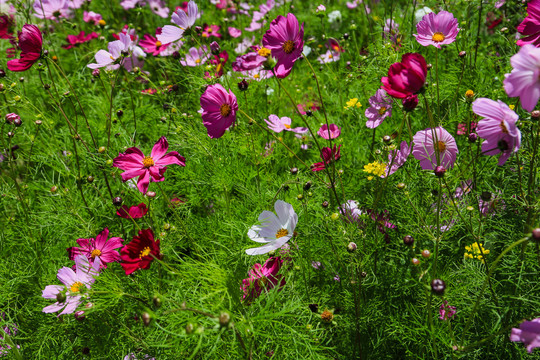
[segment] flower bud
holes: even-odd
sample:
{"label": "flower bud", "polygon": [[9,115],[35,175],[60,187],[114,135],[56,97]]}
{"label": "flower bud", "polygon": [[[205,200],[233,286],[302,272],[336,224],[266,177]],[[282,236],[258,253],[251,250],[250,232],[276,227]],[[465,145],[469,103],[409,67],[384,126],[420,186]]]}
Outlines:
{"label": "flower bud", "polygon": [[180,59],[181,56],[179,52],[178,51],[174,51],[172,54],[172,57],[177,60]]}
{"label": "flower bud", "polygon": [[1,69],[0,70],[0,78],[4,78],[6,75],[6,74],[5,70]]}
{"label": "flower bud", "polygon": [[467,54],[466,51],[462,51],[460,52],[459,53],[459,57],[464,58],[466,55]]}
{"label": "flower bud", "polygon": [[536,119],[540,118],[540,112],[539,110],[535,110],[531,112],[531,116],[532,118]]}
{"label": "flower bud", "polygon": [[58,187],[57,186],[53,186],[50,188],[50,192],[55,193],[58,189]]}
{"label": "flower bud", "polygon": [[213,41],[210,45],[210,49],[213,55],[219,55],[219,54],[221,51],[220,45],[215,41]]}
{"label": "flower bud", "polygon": [[322,206],[323,208],[327,208],[329,206],[329,202],[327,201],[323,201]]}
{"label": "flower bud", "polygon": [[57,302],[62,304],[63,303],[66,301],[66,294],[63,292],[59,292],[58,294],[57,292],[56,298]]}
{"label": "flower bud", "polygon": [[478,137],[476,133],[470,133],[468,136],[468,140],[471,144],[472,143],[476,142]]}
{"label": "flower bud", "polygon": [[540,228],[536,228],[532,230],[532,239],[536,241],[540,241]]}
{"label": "flower bud", "polygon": [[190,322],[187,324],[185,329],[187,334],[191,334],[193,333],[195,329],[195,325],[192,323]]}
{"label": "flower bud", "polygon": [[480,197],[481,197],[482,200],[488,202],[486,201],[490,201],[492,196],[491,192],[485,191],[483,192],[482,192]]}
{"label": "flower bud", "polygon": [[409,235],[405,235],[407,236],[404,236],[403,241],[405,245],[409,246],[413,245],[414,241],[414,240],[413,236]]}
{"label": "flower bud", "polygon": [[98,152],[100,153],[104,153],[106,151],[106,147],[102,146],[98,148]]}
{"label": "flower bud", "polygon": [[123,199],[120,197],[117,197],[113,198],[113,205],[116,206],[121,206],[123,202]]}
{"label": "flower bud", "polygon": [[313,182],[309,181],[305,183],[303,187],[304,190],[306,191],[310,189],[312,185],[312,183]]}
{"label": "flower bud", "polygon": [[76,311],[74,314],[75,319],[79,321],[81,321],[85,319],[85,312],[81,310],[80,311]]}
{"label": "flower bud", "polygon": [[151,198],[154,198],[156,195],[157,194],[153,191],[149,191],[146,193],[146,197],[147,196]]}
{"label": "flower bud", "polygon": [[248,89],[249,85],[249,84],[244,78],[242,81],[238,82],[238,84],[237,85],[240,91],[246,91]]}
{"label": "flower bud", "polygon": [[417,107],[418,103],[418,96],[416,95],[409,95],[404,99],[402,100],[403,110],[406,111],[412,111]]}
{"label": "flower bud", "polygon": [[314,313],[318,312],[318,309],[319,305],[314,303],[313,304],[309,304],[308,306],[310,310]]}
{"label": "flower bud", "polygon": [[399,183],[395,186],[400,190],[402,190],[406,188],[406,184],[404,183]]}
{"label": "flower bud", "polygon": [[95,77],[99,77],[100,75],[100,69],[94,69],[92,72],[92,76]]}
{"label": "flower bud", "polygon": [[331,310],[326,309],[321,315],[321,320],[324,322],[328,323],[332,322],[334,316]]}
{"label": "flower bud", "polygon": [[347,251],[351,253],[357,250],[357,246],[354,242],[350,242],[347,247]]}
{"label": "flower bud", "polygon": [[446,169],[442,166],[437,166],[434,171],[434,173],[437,177],[441,178],[445,175]]}
{"label": "flower bud", "polygon": [[431,288],[432,292],[436,295],[443,295],[446,287],[446,285],[444,281],[440,279],[433,279],[431,283]]}
{"label": "flower bud", "polygon": [[145,311],[146,312],[143,312],[141,316],[144,326],[149,326],[152,320],[152,318],[151,314]]}
{"label": "flower bud", "polygon": [[290,169],[290,173],[293,175],[296,175],[298,172],[298,168],[294,167]]}
{"label": "flower bud", "polygon": [[431,256],[431,252],[427,249],[424,249],[421,254],[423,256],[421,257],[428,258]]}
{"label": "flower bud", "polygon": [[221,312],[219,316],[219,323],[221,327],[228,327],[230,323],[231,319],[231,317],[229,313],[224,311],[225,312]]}
{"label": "flower bud", "polygon": [[416,266],[420,265],[420,260],[416,258],[412,258],[411,260],[412,264]]}
{"label": "flower bud", "polygon": [[390,143],[392,139],[391,137],[392,136],[387,135],[383,136],[383,142],[386,144]]}

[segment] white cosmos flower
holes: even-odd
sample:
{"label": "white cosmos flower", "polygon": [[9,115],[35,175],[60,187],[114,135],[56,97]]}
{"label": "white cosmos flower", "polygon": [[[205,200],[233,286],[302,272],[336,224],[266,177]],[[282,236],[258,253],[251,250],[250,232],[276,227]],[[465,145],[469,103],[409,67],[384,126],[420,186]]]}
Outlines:
{"label": "white cosmos flower", "polygon": [[277,249],[284,245],[292,238],[298,219],[298,217],[293,208],[292,205],[281,200],[277,200],[274,206],[277,216],[272,212],[266,210],[261,213],[258,218],[260,225],[254,225],[248,232],[248,237],[252,240],[259,243],[264,243],[265,245],[255,248],[247,249],[246,252],[249,255],[255,255],[264,254]]}

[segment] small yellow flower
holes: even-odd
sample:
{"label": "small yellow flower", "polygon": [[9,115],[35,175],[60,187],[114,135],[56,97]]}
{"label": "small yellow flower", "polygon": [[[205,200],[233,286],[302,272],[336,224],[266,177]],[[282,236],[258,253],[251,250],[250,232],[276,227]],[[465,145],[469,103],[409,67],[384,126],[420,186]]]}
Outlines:
{"label": "small yellow flower", "polygon": [[483,255],[488,255],[490,252],[490,250],[484,248],[482,243],[479,246],[477,242],[475,242],[470,245],[465,247],[466,252],[464,253],[464,257],[467,258],[471,259],[475,258],[485,263],[485,260]]}
{"label": "small yellow flower", "polygon": [[515,109],[515,105],[509,105],[509,107],[512,111],[513,110]]}
{"label": "small yellow flower", "polygon": [[472,99],[473,98],[475,94],[474,95],[474,91],[469,89],[469,91],[468,89],[465,93],[465,97],[468,99]]}
{"label": "small yellow flower", "polygon": [[346,102],[346,106],[343,108],[348,109],[352,107],[356,107],[358,108],[362,106],[358,101],[358,98],[353,98]]}
{"label": "small yellow flower", "polygon": [[[386,170],[386,165],[387,164],[376,161],[363,166],[365,167],[363,171],[376,176],[381,176],[385,174]],[[370,179],[368,178],[368,180],[372,180]]]}

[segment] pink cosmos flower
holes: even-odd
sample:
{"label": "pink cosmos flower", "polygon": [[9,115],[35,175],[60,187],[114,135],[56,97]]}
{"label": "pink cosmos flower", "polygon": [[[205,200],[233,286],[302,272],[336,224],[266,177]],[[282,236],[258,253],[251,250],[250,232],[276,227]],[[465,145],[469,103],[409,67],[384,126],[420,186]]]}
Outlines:
{"label": "pink cosmos flower", "polygon": [[89,33],[91,34],[86,35],[84,31],[82,31],[77,35],[68,35],[67,37],[68,45],[62,45],[62,48],[66,49],[70,49],[80,44],[88,42],[99,37],[99,34],[95,32]]}
{"label": "pink cosmos flower", "polygon": [[446,321],[447,320],[451,320],[454,316],[456,312],[456,307],[452,306],[449,306],[447,301],[445,300],[444,300],[440,307],[439,312],[439,319],[442,320]]}
{"label": "pink cosmos flower", "polygon": [[113,250],[122,246],[123,239],[116,237],[112,237],[108,240],[109,232],[107,227],[94,238],[84,239],[83,238],[77,239],[77,242],[80,247],[72,247],[67,249],[69,254],[70,260],[74,260],[77,256],[82,255],[86,256],[91,266],[99,257],[101,268],[106,268],[108,263],[120,261],[120,256],[118,252]]}
{"label": "pink cosmos flower", "polygon": [[381,176],[382,177],[389,176],[396,172],[401,166],[403,166],[411,152],[411,148],[406,141],[402,141],[400,145],[400,149],[393,150],[389,152],[388,157],[388,161],[386,165],[386,174]]}
{"label": "pink cosmos flower", "polygon": [[395,45],[399,45],[399,40],[401,36],[399,32],[399,24],[397,23],[392,19],[386,19],[384,28],[383,29],[383,38],[390,41]]}
{"label": "pink cosmos flower", "polygon": [[263,265],[256,263],[249,272],[249,277],[243,280],[241,289],[243,292],[242,300],[248,303],[260,296],[263,291],[267,291],[277,286],[281,289],[285,284],[285,280],[281,274],[278,274],[284,261],[279,257],[270,257]]}
{"label": "pink cosmos flower", "polygon": [[536,47],[540,46],[540,0],[533,0],[528,2],[527,9],[527,15],[523,21],[518,25],[517,30],[521,35],[525,36],[517,41],[517,46],[523,46],[527,44],[531,44]]}
{"label": "pink cosmos flower", "polygon": [[414,145],[412,153],[415,158],[420,161],[420,166],[425,170],[433,170],[438,166],[442,166],[446,169],[453,167],[456,160],[457,154],[459,152],[455,140],[450,133],[440,126],[434,129],[430,128],[417,132],[413,137]]}
{"label": "pink cosmos flower", "polygon": [[233,70],[238,72],[252,70],[261,67],[268,57],[261,56],[258,52],[251,52],[244,55],[237,57],[235,61],[232,64]]}
{"label": "pink cosmos flower", "polygon": [[340,58],[340,53],[336,53],[330,50],[327,50],[327,52],[320,55],[317,60],[320,64],[324,64],[338,61]]}
{"label": "pink cosmos flower", "polygon": [[33,5],[34,13],[33,15],[41,19],[57,20],[60,18],[66,18],[70,13],[68,0],[35,0]]}
{"label": "pink cosmos flower", "polygon": [[354,200],[348,200],[346,203],[342,204],[340,208],[339,209],[340,213],[345,216],[347,221],[351,223],[355,223],[360,221],[360,216],[365,212],[363,211],[358,206],[358,201]]}
{"label": "pink cosmos flower", "polygon": [[138,205],[129,207],[129,208],[125,205],[124,205],[119,209],[117,210],[116,214],[122,218],[129,219],[136,219],[141,218],[147,214],[148,210],[148,209],[145,203],[141,203]]}
{"label": "pink cosmos flower", "polygon": [[165,25],[162,29],[162,33],[157,36],[158,40],[165,44],[173,42],[180,39],[183,35],[186,30],[191,28],[194,25],[199,13],[197,4],[192,0],[188,4],[187,15],[184,10],[178,9],[174,12],[171,18],[171,22],[178,26]]}
{"label": "pink cosmos flower", "polygon": [[390,96],[402,99],[406,98],[410,95],[414,95],[420,91],[426,82],[427,70],[427,64],[423,56],[417,53],[407,53],[402,56],[402,61],[391,65],[388,72],[388,76],[381,79],[382,87]]}
{"label": "pink cosmos flower", "polygon": [[341,145],[337,146],[336,144],[332,149],[328,147],[323,147],[321,151],[321,155],[320,156],[323,161],[323,162],[314,163],[311,167],[313,172],[314,171],[321,171],[325,169],[331,162],[339,160],[341,157],[340,151]]}
{"label": "pink cosmos flower", "polygon": [[122,61],[122,51],[127,51],[126,46],[124,42],[120,40],[116,40],[108,43],[108,51],[104,50],[99,50],[95,55],[96,63],[92,63],[87,65],[88,68],[95,69],[103,67],[111,67],[113,66],[118,69],[119,65],[113,65],[119,61]]}
{"label": "pink cosmos flower", "polygon": [[391,116],[392,112],[392,99],[387,95],[386,91],[382,89],[378,89],[375,95],[369,98],[370,107],[365,110],[365,115],[368,119],[366,122],[366,126],[373,129],[379,126],[386,118]]}
{"label": "pink cosmos flower", "polygon": [[290,13],[285,17],[280,15],[272,21],[269,29],[263,37],[263,46],[271,51],[272,56],[278,60],[274,69],[277,78],[284,78],[288,76],[291,71],[295,61],[301,56],[304,44],[303,38],[304,32],[304,23],[299,27],[298,21],[294,14]]}
{"label": "pink cosmos flower", "polygon": [[56,300],[57,302],[42,309],[43,313],[50,313],[62,310],[58,315],[73,313],[76,309],[83,301],[87,296],[85,293],[95,281],[95,277],[99,275],[100,262],[99,257],[91,267],[85,255],[80,255],[75,258],[76,271],[68,267],[62,267],[58,272],[57,277],[64,285],[50,285],[46,286],[42,293],[42,297],[48,299]]}
{"label": "pink cosmos flower", "polygon": [[166,6],[166,2],[162,0],[148,0],[148,5],[154,14],[155,14],[163,18],[167,18],[169,15],[170,9]]}
{"label": "pink cosmos flower", "polygon": [[238,107],[236,97],[229,89],[228,93],[221,84],[216,84],[208,86],[208,87],[200,99],[201,110],[200,110],[203,121],[203,125],[207,128],[208,136],[212,138],[220,138],[225,132],[236,120],[236,114]]}
{"label": "pink cosmos flower", "polygon": [[504,165],[508,158],[519,150],[521,143],[521,133],[516,124],[518,119],[518,115],[500,100],[495,101],[485,98],[479,98],[473,102],[472,107],[474,113],[485,118],[479,121],[476,129],[477,135],[486,140],[482,144],[482,153],[486,155],[495,155],[501,153],[499,160],[498,165]]}
{"label": "pink cosmos flower", "polygon": [[228,60],[228,55],[227,51],[223,51],[217,55],[215,55],[208,61],[211,65],[211,67],[207,67],[208,70],[212,70],[213,74],[210,73],[212,72],[206,71],[204,76],[208,79],[213,77],[218,78],[222,76],[223,74],[223,70],[225,65]]}
{"label": "pink cosmos flower", "polygon": [[477,123],[475,122],[470,122],[470,132],[469,130],[466,123],[459,123],[457,129],[457,135],[467,135],[474,131],[476,129]]}
{"label": "pink cosmos flower", "polygon": [[241,36],[242,31],[239,29],[232,27],[228,27],[228,31],[229,35],[233,38],[237,38]]}
{"label": "pink cosmos flower", "polygon": [[424,46],[432,45],[440,49],[442,45],[452,44],[456,39],[457,35],[459,31],[457,18],[456,20],[451,12],[441,11],[437,14],[432,12],[425,15],[417,25],[417,30],[418,34],[414,34],[415,37],[420,44]]}
{"label": "pink cosmos flower", "polygon": [[18,46],[21,50],[20,59],[15,59],[7,61],[7,66],[10,71],[19,72],[28,70],[41,56],[43,39],[40,30],[34,25],[25,24],[18,36],[19,40]]}
{"label": "pink cosmos flower", "polygon": [[223,37],[221,36],[223,35],[219,34],[219,30],[222,28],[218,25],[206,25],[206,23],[203,27],[203,31],[201,35],[202,37],[207,38],[211,37],[212,36],[219,38]]}
{"label": "pink cosmos flower", "polygon": [[534,348],[540,347],[540,317],[531,321],[525,321],[520,324],[519,328],[512,328],[510,338],[511,341],[518,342],[523,342],[526,347],[528,352],[531,354]]}
{"label": "pink cosmos flower", "polygon": [[139,43],[139,45],[143,48],[145,52],[150,53],[154,56],[156,56],[163,52],[169,45],[170,44],[163,44],[155,37],[148,34],[145,34],[143,38]]}
{"label": "pink cosmos flower", "polygon": [[190,48],[184,59],[179,62],[184,66],[189,66],[193,67],[202,65],[210,58],[210,54],[207,50],[206,46],[203,45],[200,49],[194,47]]}
{"label": "pink cosmos flower", "polygon": [[168,143],[165,137],[161,137],[155,144],[151,152],[151,156],[145,156],[138,148],[134,147],[128,148],[124,153],[120,153],[113,161],[113,166],[125,171],[122,175],[122,179],[124,182],[130,179],[138,176],[137,188],[144,194],[146,194],[151,179],[155,182],[160,182],[164,180],[164,174],[167,169],[166,165],[178,164],[176,165],[185,166],[185,158],[174,151],[167,153]]}
{"label": "pink cosmos flower", "polygon": [[89,23],[89,22],[93,22],[95,26],[101,25],[100,24],[100,20],[102,20],[103,19],[101,14],[90,11],[91,12],[84,11],[83,16],[83,21]]}
{"label": "pink cosmos flower", "polygon": [[510,74],[505,74],[504,86],[505,90],[509,97],[520,97],[521,106],[527,111],[532,112],[540,99],[540,82],[538,81],[540,74],[540,49],[530,44],[526,44],[520,49],[518,53],[511,57],[510,61],[513,68]]}
{"label": "pink cosmos flower", "polygon": [[496,192],[498,193],[483,192],[478,200],[479,204],[479,209],[482,215],[486,216],[489,215],[493,215],[505,209],[506,205],[504,200],[501,196],[501,191]]}
{"label": "pink cosmos flower", "polygon": [[269,129],[273,130],[274,132],[279,133],[283,131],[291,131],[295,133],[301,134],[306,132],[309,130],[304,127],[291,128],[291,122],[292,120],[288,117],[284,117],[280,118],[272,113],[268,118],[269,119],[264,121],[268,124]]}
{"label": "pink cosmos flower", "polygon": [[325,124],[323,124],[318,131],[317,134],[326,140],[333,139],[337,138],[341,133],[341,128],[334,124],[330,124],[329,127]]}

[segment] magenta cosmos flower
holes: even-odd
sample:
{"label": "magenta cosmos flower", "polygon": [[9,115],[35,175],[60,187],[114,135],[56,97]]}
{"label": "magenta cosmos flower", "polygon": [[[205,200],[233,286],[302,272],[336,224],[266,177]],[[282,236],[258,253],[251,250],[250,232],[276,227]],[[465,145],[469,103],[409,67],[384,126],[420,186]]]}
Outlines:
{"label": "magenta cosmos flower", "polygon": [[419,92],[425,84],[427,73],[427,64],[423,56],[417,53],[407,53],[402,56],[402,61],[391,65],[388,72],[388,76],[381,79],[383,89],[392,97],[403,99],[415,94]]}
{"label": "magenta cosmos flower", "polygon": [[511,57],[510,61],[513,68],[510,74],[505,74],[504,86],[505,90],[509,97],[520,97],[521,106],[527,111],[533,111],[540,98],[540,81],[538,81],[540,74],[540,49],[528,43],[522,47],[518,53]]}
{"label": "magenta cosmos flower", "polygon": [[370,97],[369,100],[370,107],[365,110],[365,115],[368,119],[366,122],[366,126],[373,129],[379,126],[386,118],[391,116],[392,112],[392,99],[387,95],[386,91],[382,89],[378,89],[375,95]]}
{"label": "magenta cosmos flower", "polygon": [[201,110],[200,110],[204,126],[207,128],[208,136],[212,138],[220,138],[224,133],[236,120],[236,114],[238,107],[236,97],[231,91],[228,92],[219,84],[209,86],[200,99]]}
{"label": "magenta cosmos flower", "polygon": [[41,56],[43,39],[40,31],[35,25],[25,24],[19,34],[19,42],[18,44],[21,51],[20,59],[14,59],[7,62],[7,66],[10,71],[18,72],[28,70]]}
{"label": "magenta cosmos flower", "polygon": [[499,160],[498,165],[504,165],[508,158],[519,150],[521,143],[521,133],[516,124],[519,116],[505,104],[501,101],[495,101],[485,98],[481,98],[474,101],[472,105],[473,112],[478,115],[485,118],[479,121],[476,129],[477,135],[486,140],[482,143],[482,153],[486,155],[494,155],[501,153]]}
{"label": "magenta cosmos flower", "polygon": [[122,262],[121,264],[126,274],[129,275],[139,269],[149,269],[154,259],[161,259],[160,248],[160,239],[155,240],[154,235],[151,229],[143,229],[138,232],[138,236],[134,237],[132,241],[121,249],[121,256]]}
{"label": "magenta cosmos flower", "polygon": [[145,156],[137,147],[128,148],[124,153],[120,153],[113,161],[113,166],[125,171],[122,175],[122,179],[124,182],[130,179],[138,176],[137,188],[144,194],[147,192],[150,180],[151,179],[155,182],[159,182],[164,180],[164,174],[167,169],[166,165],[176,164],[181,166],[185,166],[185,158],[174,151],[167,153],[168,143],[165,137],[161,137],[156,143],[152,149],[150,156]]}
{"label": "magenta cosmos flower", "polygon": [[317,134],[326,140],[333,139],[337,138],[341,133],[341,128],[334,124],[330,124],[329,127],[325,124],[323,124],[318,131]]}
{"label": "magenta cosmos flower", "polygon": [[388,162],[385,169],[385,174],[380,177],[389,176],[396,172],[401,166],[403,166],[407,159],[410,154],[411,150],[410,146],[408,145],[406,141],[402,141],[399,149],[396,149],[389,152],[388,157]]}
{"label": "magenta cosmos flower", "polygon": [[281,274],[278,274],[284,261],[279,257],[270,257],[263,265],[256,263],[249,272],[249,277],[243,280],[241,290],[243,291],[243,295],[242,299],[248,303],[260,296],[263,291],[267,291],[277,286],[280,288],[285,285],[285,280]]}
{"label": "magenta cosmos flower", "polygon": [[79,35],[67,35],[67,41],[70,43],[67,45],[62,45],[62,48],[66,49],[70,49],[80,44],[88,42],[99,37],[99,34],[95,32],[89,33],[91,34],[86,35],[84,31],[80,31]]}
{"label": "magenta cosmos flower", "polygon": [[512,328],[510,338],[511,341],[518,342],[523,342],[528,352],[531,353],[533,349],[540,346],[540,317],[531,321],[525,321],[521,323],[519,328]]}
{"label": "magenta cosmos flower", "polygon": [[523,46],[527,44],[531,44],[537,47],[540,46],[540,0],[533,0],[528,3],[527,10],[527,15],[520,25],[518,25],[517,30],[524,37],[518,40],[517,43],[518,46]]}
{"label": "magenta cosmos flower", "polygon": [[42,309],[44,313],[50,313],[62,310],[62,312],[58,315],[73,313],[76,309],[83,301],[87,297],[86,292],[95,281],[95,277],[99,275],[100,262],[99,257],[91,267],[85,255],[80,255],[75,258],[76,271],[69,267],[62,267],[58,272],[57,277],[64,285],[50,285],[46,286],[42,293],[42,297],[48,299],[56,300],[57,302]]}
{"label": "magenta cosmos flower", "polygon": [[149,34],[145,34],[142,40],[140,40],[139,45],[143,48],[145,52],[150,53],[154,56],[156,56],[163,52],[171,44],[162,44],[161,41],[157,40],[157,38]]}
{"label": "magenta cosmos flower", "polygon": [[332,149],[328,147],[323,147],[321,151],[321,155],[320,156],[323,162],[314,163],[312,166],[312,171],[321,171],[325,169],[329,164],[342,158],[340,153],[341,145],[334,145]]}
{"label": "magenta cosmos flower", "polygon": [[129,207],[129,208],[125,205],[124,205],[119,209],[117,210],[116,214],[122,218],[129,219],[136,219],[141,218],[147,214],[148,210],[148,209],[145,203],[141,203],[138,205]]}
{"label": "magenta cosmos flower", "polygon": [[108,240],[109,232],[108,228],[106,228],[94,238],[85,239],[81,238],[76,240],[80,248],[76,247],[68,248],[69,255],[71,260],[75,260],[76,256],[83,255],[87,257],[91,265],[96,261],[96,258],[100,260],[101,268],[106,268],[108,263],[120,261],[120,254],[114,250],[122,246],[123,239],[116,237],[112,237]]}
{"label": "magenta cosmos flower", "polygon": [[300,134],[304,133],[308,131],[308,129],[304,127],[300,127],[292,128],[291,125],[292,120],[288,117],[284,117],[280,118],[276,115],[272,114],[267,118],[269,119],[264,121],[268,124],[269,129],[273,130],[274,132],[279,133],[283,131],[289,131]]}
{"label": "magenta cosmos flower", "polygon": [[295,61],[301,56],[304,44],[303,38],[304,32],[304,23],[299,27],[298,21],[294,14],[290,13],[286,17],[280,16],[273,20],[268,30],[263,37],[263,46],[271,51],[272,56],[277,60],[274,70],[278,78],[284,78],[288,76],[291,71]]}
{"label": "magenta cosmos flower", "polygon": [[196,3],[192,0],[188,4],[187,10],[187,14],[183,9],[177,9],[172,15],[171,22],[178,26],[165,25],[162,29],[161,34],[157,35],[157,39],[164,44],[170,43],[180,39],[183,35],[186,30],[191,28],[195,23],[198,17],[198,8]]}
{"label": "magenta cosmos flower", "polygon": [[413,136],[414,145],[412,153],[415,158],[420,161],[420,166],[425,170],[434,170],[437,166],[441,166],[447,169],[453,167],[456,160],[457,154],[459,152],[455,140],[450,133],[440,126],[434,129],[430,128],[418,132]]}
{"label": "magenta cosmos flower", "polygon": [[455,19],[452,13],[446,11],[442,11],[437,14],[433,13],[426,14],[417,25],[417,30],[418,34],[414,34],[415,37],[420,44],[424,46],[432,45],[440,49],[442,45],[452,44],[456,39],[458,32],[459,32],[457,19]]}

